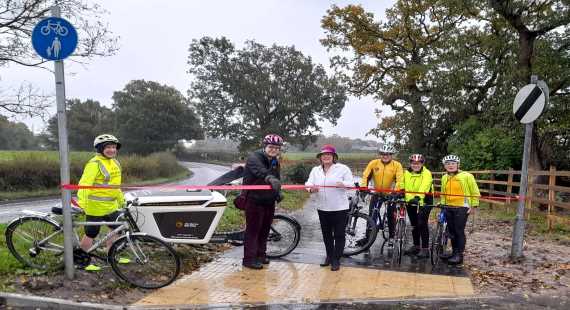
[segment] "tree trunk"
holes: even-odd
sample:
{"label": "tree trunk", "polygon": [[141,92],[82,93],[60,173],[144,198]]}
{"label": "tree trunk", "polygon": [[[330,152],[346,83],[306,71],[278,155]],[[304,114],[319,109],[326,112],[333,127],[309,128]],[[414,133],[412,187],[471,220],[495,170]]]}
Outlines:
{"label": "tree trunk", "polygon": [[519,34],[519,67],[520,77],[521,81],[526,82],[523,84],[529,83],[532,72],[532,61],[534,46],[536,35],[531,33],[528,31],[520,31]]}
{"label": "tree trunk", "polygon": [[421,99],[421,94],[417,88],[415,88],[410,90],[411,93],[409,102],[412,108],[413,117],[411,120],[409,143],[412,153],[420,153],[425,155],[425,147],[424,149],[425,141],[425,110],[422,104]]}

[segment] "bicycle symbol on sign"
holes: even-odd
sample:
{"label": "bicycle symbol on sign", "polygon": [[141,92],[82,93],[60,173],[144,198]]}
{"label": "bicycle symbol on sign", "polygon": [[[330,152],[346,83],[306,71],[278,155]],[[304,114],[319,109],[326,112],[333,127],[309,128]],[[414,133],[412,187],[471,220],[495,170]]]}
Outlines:
{"label": "bicycle symbol on sign", "polygon": [[61,25],[59,21],[54,23],[53,23],[49,20],[48,20],[46,25],[41,27],[41,33],[44,35],[48,35],[52,29],[57,35],[63,36],[66,36],[69,32],[67,28],[66,27]]}

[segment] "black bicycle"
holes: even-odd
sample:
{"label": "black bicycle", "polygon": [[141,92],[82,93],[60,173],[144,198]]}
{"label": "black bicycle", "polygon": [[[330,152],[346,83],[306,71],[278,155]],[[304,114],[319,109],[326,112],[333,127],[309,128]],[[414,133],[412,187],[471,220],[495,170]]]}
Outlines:
{"label": "black bicycle", "polygon": [[448,207],[444,205],[437,205],[433,206],[442,210],[437,214],[437,224],[436,228],[435,233],[432,237],[430,248],[431,263],[434,267],[439,261],[440,257],[445,251],[448,245],[449,236],[445,211]]}
{"label": "black bicycle", "polygon": [[[345,235],[346,241],[343,253],[346,256],[350,256],[359,254],[369,249],[375,241],[377,235],[378,229],[376,228],[376,224],[368,214],[361,212],[363,207],[360,203],[364,199],[360,198],[363,193],[370,193],[356,190],[356,194],[352,197],[349,197],[349,204],[348,219],[345,231]],[[360,185],[356,182],[354,186],[358,187]]]}
{"label": "black bicycle", "polygon": [[[267,242],[266,256],[269,258],[279,258],[287,255],[293,251],[298,245],[300,241],[301,230],[301,226],[296,219],[288,215],[275,213],[273,217]],[[216,231],[210,240],[211,243],[229,243],[238,246],[243,245],[245,237],[245,229],[241,229],[236,231]],[[207,184],[209,185],[237,185],[242,184],[240,180],[243,176],[244,170],[244,166],[238,166]],[[236,192],[232,190],[222,190],[221,192],[225,197],[231,192]]]}

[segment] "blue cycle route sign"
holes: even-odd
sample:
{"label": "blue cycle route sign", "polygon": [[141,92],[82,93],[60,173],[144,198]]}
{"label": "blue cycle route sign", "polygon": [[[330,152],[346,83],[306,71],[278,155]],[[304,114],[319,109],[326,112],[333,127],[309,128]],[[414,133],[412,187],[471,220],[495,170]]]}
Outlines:
{"label": "blue cycle route sign", "polygon": [[73,54],[78,42],[77,30],[65,19],[57,17],[49,17],[40,21],[34,28],[32,34],[32,44],[36,52],[45,59],[52,60],[62,60]]}

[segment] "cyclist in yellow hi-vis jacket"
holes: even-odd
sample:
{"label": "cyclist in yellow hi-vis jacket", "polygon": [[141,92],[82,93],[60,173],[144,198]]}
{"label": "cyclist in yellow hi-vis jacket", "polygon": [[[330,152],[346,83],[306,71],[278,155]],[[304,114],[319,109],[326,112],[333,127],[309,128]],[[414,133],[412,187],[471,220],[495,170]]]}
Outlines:
{"label": "cyclist in yellow hi-vis jacket", "polygon": [[412,228],[413,246],[403,252],[407,255],[417,255],[418,258],[429,258],[429,232],[428,221],[433,202],[433,195],[427,195],[423,193],[433,193],[432,174],[424,165],[425,160],[423,154],[413,154],[409,157],[410,167],[404,173],[403,181],[400,186],[405,192],[405,200],[407,203],[407,212]]}
{"label": "cyclist in yellow hi-vis jacket", "polygon": [[[116,156],[121,144],[115,136],[108,134],[104,134],[96,137],[93,144],[98,153],[89,160],[85,166],[82,176],[79,182],[79,186],[96,186],[101,185],[120,186],[122,181],[121,168]],[[120,188],[97,188],[93,189],[79,189],[78,194],[79,205],[83,208],[86,215],[86,221],[91,222],[111,222],[116,220],[119,214],[118,209],[122,207],[125,202],[123,194]],[[80,245],[83,250],[89,249],[93,244],[93,239],[99,234],[100,226],[85,226],[85,235],[81,241]],[[101,267],[91,264],[84,269],[91,271],[99,271]],[[110,247],[114,239],[107,240],[107,246]]]}
{"label": "cyclist in yellow hi-vis jacket", "polygon": [[448,264],[461,264],[463,261],[463,255],[466,243],[465,228],[468,216],[479,204],[480,192],[474,177],[472,174],[459,170],[460,158],[455,155],[448,155],[443,158],[442,162],[447,173],[442,176],[441,185],[441,204],[448,206],[445,212],[453,252],[442,255],[441,258],[448,259]]}
{"label": "cyclist in yellow hi-vis jacket", "polygon": [[[393,156],[396,152],[395,148],[389,144],[382,144],[379,149],[379,159],[377,159],[370,161],[365,170],[362,177],[361,184],[362,187],[367,187],[370,180],[374,180],[374,189],[381,192],[386,192],[386,197],[391,189],[399,190],[403,175],[403,169],[401,163],[392,159]],[[392,248],[395,226],[395,218],[392,216],[388,216],[389,237],[388,246]],[[372,196],[371,202],[369,208],[369,214],[372,214],[372,210],[378,199],[381,199],[380,203],[383,203],[384,197]],[[387,211],[389,215],[393,214],[395,211],[393,207],[390,207]],[[358,241],[360,242],[366,242],[367,238]]]}

